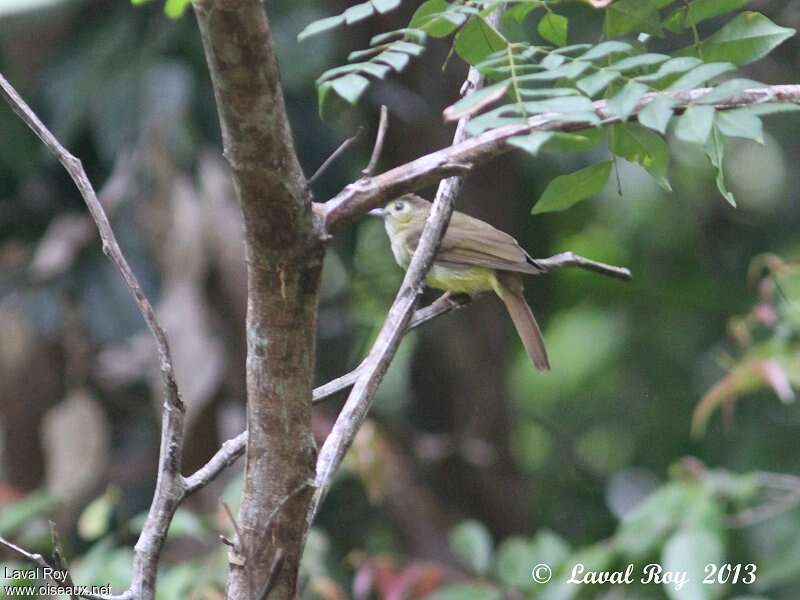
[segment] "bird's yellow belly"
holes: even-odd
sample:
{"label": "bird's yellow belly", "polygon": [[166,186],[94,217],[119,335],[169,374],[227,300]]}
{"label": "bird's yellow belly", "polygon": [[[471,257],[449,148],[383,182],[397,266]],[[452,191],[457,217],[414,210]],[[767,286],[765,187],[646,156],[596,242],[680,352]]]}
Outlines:
{"label": "bird's yellow belly", "polygon": [[430,287],[447,291],[472,295],[487,291],[493,290],[495,277],[493,269],[475,266],[453,267],[444,267],[434,263],[426,278],[426,284]]}
{"label": "bird's yellow belly", "polygon": [[[485,267],[467,265],[455,267],[449,266],[443,266],[434,262],[424,282],[430,287],[451,292],[472,295],[496,289],[496,280],[493,270]],[[407,269],[411,260],[413,252],[404,242],[401,236],[393,235],[387,226],[391,243],[391,247],[396,261],[403,269]]]}

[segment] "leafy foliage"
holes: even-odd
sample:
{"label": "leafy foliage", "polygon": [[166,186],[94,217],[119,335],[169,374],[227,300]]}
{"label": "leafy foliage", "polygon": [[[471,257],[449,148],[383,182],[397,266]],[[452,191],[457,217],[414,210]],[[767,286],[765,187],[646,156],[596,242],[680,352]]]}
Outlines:
{"label": "leafy foliage", "polygon": [[[531,41],[514,41],[486,18],[496,7],[496,2],[428,0],[417,9],[407,28],[373,38],[370,49],[350,54],[350,61],[373,57],[325,72],[317,81],[321,112],[331,90],[349,103],[355,103],[367,88],[371,78],[384,79],[391,71],[400,72],[413,56],[421,54],[428,37],[439,38],[454,36],[454,50],[462,60],[479,70],[490,81],[483,89],[473,92],[446,109],[445,117],[450,120],[473,114],[467,130],[473,136],[502,126],[526,123],[545,114],[549,119],[592,127],[601,124],[593,101],[605,99],[607,112],[621,121],[628,121],[638,110],[640,126],[616,128],[607,138],[611,154],[640,165],[665,189],[672,189],[668,180],[668,154],[663,138],[673,118],[674,100],[669,94],[700,87],[762,57],[791,36],[794,30],[776,25],[765,16],[754,12],[740,12],[707,39],[700,39],[697,25],[739,10],[747,3],[742,0],[694,0],[665,14],[674,0],[620,0],[604,4],[604,42],[569,44],[569,19],[553,11],[558,2],[520,1],[510,3],[504,22],[519,23],[541,9],[535,28],[544,45]],[[758,84],[749,80],[735,79],[726,81],[691,106],[676,120],[675,135],[685,142],[704,146],[718,174],[718,188],[730,204],[736,203],[727,189],[722,175],[723,137],[732,136],[760,140],[760,116],[755,109],[740,109],[734,118],[717,113],[712,103],[724,101]],[[582,170],[553,182],[536,205],[533,213],[560,210],[595,194],[605,166],[591,172]],[[516,136],[509,143],[534,156],[544,149],[564,150],[565,138],[549,132],[536,131],[526,136]],[[372,10],[370,3],[356,5],[341,15],[311,24],[300,37],[369,16]],[[691,30],[695,42],[670,54],[649,51],[647,45],[652,36],[680,35]],[[583,178],[588,174],[596,175],[587,189]],[[642,100],[650,93],[659,94],[641,107]],[[552,192],[568,193],[556,201]]]}

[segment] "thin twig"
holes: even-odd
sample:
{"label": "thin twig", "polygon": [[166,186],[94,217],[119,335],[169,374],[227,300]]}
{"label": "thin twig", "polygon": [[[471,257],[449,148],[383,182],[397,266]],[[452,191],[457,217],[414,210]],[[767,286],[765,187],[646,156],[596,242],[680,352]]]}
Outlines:
{"label": "thin twig", "polygon": [[[557,131],[570,132],[619,122],[620,118],[608,112],[606,100],[594,102],[594,110],[600,122],[563,121],[563,115],[552,113],[536,115],[525,123],[495,128],[421,157],[372,177],[360,179],[350,184],[329,201],[316,207],[315,211],[324,215],[327,230],[332,230],[353,221],[371,209],[381,206],[391,199],[406,193],[415,191],[439,181],[442,177],[452,175],[454,166],[476,166],[515,148],[506,142],[513,137],[537,131]],[[773,102],[800,103],[800,85],[777,85],[747,90],[732,98],[711,104],[718,110],[726,110]],[[679,114],[714,88],[700,88],[667,94],[675,100],[674,113]],[[638,113],[663,93],[649,93],[642,96],[630,118],[635,120]]]}
{"label": "thin twig", "polygon": [[383,105],[381,106],[379,123],[375,142],[369,163],[366,168],[362,170],[362,176],[367,177],[371,176],[379,160],[381,155],[388,126],[388,110],[387,106]]}
{"label": "thin twig", "polygon": [[358,127],[355,134],[348,138],[327,158],[307,181],[305,185],[310,186],[328,169],[330,165],[350,147],[360,136],[363,130],[363,127]]}
{"label": "thin twig", "polygon": [[[441,181],[427,221],[401,286],[375,342],[363,364],[358,377],[331,431],[320,450],[317,462],[316,486],[307,517],[308,524],[312,523],[331,485],[335,474],[371,406],[375,393],[395,354],[411,320],[425,278],[433,262],[453,211],[455,199],[463,184],[463,177],[455,176]],[[466,126],[470,117],[466,116],[458,122],[453,143],[457,144],[466,139]],[[470,68],[467,77],[470,89],[477,89],[482,85],[483,77],[476,69]],[[500,10],[491,14],[490,19],[499,19]]]}
{"label": "thin twig", "polygon": [[536,263],[545,268],[545,272],[549,272],[566,267],[576,267],[591,271],[606,276],[625,281],[630,281],[632,278],[631,272],[627,268],[610,265],[604,263],[591,260],[571,252],[564,252],[545,259],[535,259]]}
{"label": "thin twig", "polygon": [[240,529],[236,519],[230,507],[227,502],[223,501],[222,500],[221,504],[234,530],[236,537],[235,544],[240,545],[242,541],[242,537]]}
{"label": "thin twig", "polygon": [[[38,553],[32,553],[0,536],[0,546],[13,553],[23,559],[43,569],[64,570],[63,562],[60,566],[56,561],[52,564],[42,555]],[[77,595],[88,600],[132,600],[131,592],[127,591],[119,595],[113,595],[93,594],[87,593]],[[71,578],[67,572],[70,583],[58,581],[57,583],[74,587]]]}
{"label": "thin twig", "polygon": [[765,472],[755,472],[754,476],[760,485],[767,489],[778,490],[782,493],[773,500],[769,500],[757,506],[743,510],[726,518],[726,526],[733,528],[741,528],[758,523],[800,506],[800,477],[788,474]]}
{"label": "thin twig", "polygon": [[193,474],[185,478],[184,482],[186,495],[192,494],[197,490],[207,485],[212,481],[225,469],[232,465],[242,456],[246,444],[247,432],[245,431],[234,438],[223,443],[221,447],[207,463]]}
{"label": "thin twig", "polygon": [[[75,585],[73,581],[66,562],[61,544],[60,537],[57,530],[56,525],[53,521],[49,521],[49,527],[51,536],[53,565],[58,570],[65,574],[63,584],[71,589],[75,589]],[[71,594],[70,597],[73,600],[77,600],[77,595]]]}
{"label": "thin twig", "polygon": [[158,561],[172,517],[178,505],[185,495],[183,480],[180,471],[182,456],[185,408],[177,386],[168,340],[151,304],[141,288],[118,244],[106,214],[87,176],[80,160],[67,151],[35,114],[6,79],[0,73],[0,93],[14,111],[56,157],[76,184],[99,231],[103,251],[115,264],[155,340],[159,357],[165,397],[162,418],[162,428],[156,489],[143,529],[135,548],[131,592],[139,600],[150,600],[154,598]]}
{"label": "thin twig", "polygon": [[10,551],[27,561],[35,564],[43,568],[52,568],[45,558],[40,553],[32,553],[0,536],[0,545]]}
{"label": "thin twig", "polygon": [[[409,331],[435,318],[467,304],[470,300],[469,296],[445,293],[427,307],[416,310],[407,327]],[[353,370],[314,389],[313,394],[313,402],[317,403],[337,393],[354,385],[366,364],[366,359]]]}

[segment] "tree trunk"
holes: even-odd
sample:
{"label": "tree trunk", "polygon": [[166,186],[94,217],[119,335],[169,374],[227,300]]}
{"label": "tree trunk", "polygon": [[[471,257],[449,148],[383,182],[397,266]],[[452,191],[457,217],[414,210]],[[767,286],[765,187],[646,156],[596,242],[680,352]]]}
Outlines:
{"label": "tree trunk", "polygon": [[296,596],[297,574],[306,525],[306,512],[312,489],[316,453],[311,431],[311,398],[315,358],[315,331],[323,247],[314,227],[310,196],[295,152],[284,103],[268,21],[260,0],[207,0],[194,4],[217,101],[226,157],[231,165],[244,219],[248,278],[247,335],[247,443],[244,494],[237,524],[240,537],[231,553],[231,569],[227,597],[232,600],[260,598],[267,581],[272,579],[270,599],[290,599]]}

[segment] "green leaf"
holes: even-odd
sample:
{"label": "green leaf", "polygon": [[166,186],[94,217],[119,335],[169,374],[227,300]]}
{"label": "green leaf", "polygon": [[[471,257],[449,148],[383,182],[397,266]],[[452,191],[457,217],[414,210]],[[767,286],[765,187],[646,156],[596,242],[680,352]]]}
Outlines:
{"label": "green leaf", "polygon": [[379,34],[378,34],[371,38],[370,42],[370,46],[376,46],[390,41],[394,38],[407,38],[421,45],[425,43],[426,39],[426,33],[420,30],[411,28],[402,28],[400,29]]}
{"label": "green leaf", "polygon": [[343,13],[345,18],[346,24],[350,25],[368,18],[374,14],[374,7],[370,2],[360,3],[349,8]]}
{"label": "green leaf", "polygon": [[352,72],[362,72],[382,79],[389,73],[389,67],[371,62],[361,62],[334,68],[324,72],[317,80],[317,85],[334,78]]}
{"label": "green leaf", "polygon": [[372,0],[372,3],[377,11],[382,14],[383,14],[395,9],[401,5],[401,0]]}
{"label": "green leaf", "polygon": [[708,103],[712,104],[718,102],[729,99],[740,94],[748,89],[754,88],[763,87],[759,82],[747,79],[738,78],[726,81],[715,87],[712,91],[698,99],[696,103]]}
{"label": "green leaf", "polygon": [[638,68],[651,66],[662,63],[670,59],[668,55],[656,53],[646,53],[623,59],[607,67],[616,71],[624,72]]}
{"label": "green leaf", "polygon": [[605,132],[604,128],[598,127],[581,130],[580,133],[553,132],[554,134],[550,140],[544,146],[543,151],[553,152],[561,154],[565,153],[586,151],[595,146],[602,138]]}
{"label": "green leaf", "polygon": [[529,114],[555,112],[561,114],[575,112],[590,112],[594,110],[594,104],[586,97],[576,95],[535,101],[531,101],[523,103],[524,108]]}
{"label": "green leaf", "polygon": [[425,50],[424,46],[414,43],[402,40],[391,42],[388,49],[392,51],[402,52],[410,55],[416,57],[420,56]]}
{"label": "green leaf", "polygon": [[493,547],[491,536],[486,526],[476,520],[467,520],[450,531],[448,538],[451,549],[474,573],[481,575],[487,574],[491,562]]}
{"label": "green leaf", "polygon": [[510,81],[503,81],[468,94],[452,105],[446,108],[444,112],[445,119],[449,121],[457,120],[468,114],[473,114],[479,111],[486,106],[493,103],[505,95],[511,83]]}
{"label": "green leaf", "polygon": [[175,19],[180,18],[184,14],[187,7],[191,4],[191,0],[167,0],[164,9],[166,15],[170,18]]}
{"label": "green leaf", "polygon": [[85,540],[94,540],[100,537],[107,532],[113,512],[119,500],[119,489],[109,485],[104,494],[90,502],[81,514],[78,520],[77,527],[78,532],[81,538]]}
{"label": "green leaf", "polygon": [[695,88],[703,84],[711,79],[736,68],[734,64],[730,63],[707,63],[699,66],[686,73],[673,83],[666,88],[669,91],[675,91]]}
{"label": "green leaf", "polygon": [[623,123],[612,126],[609,136],[609,148],[613,154],[640,165],[652,175],[660,187],[668,191],[673,191],[667,178],[669,159],[669,151],[667,145],[662,137],[643,127],[634,123]]}
{"label": "green leaf", "polygon": [[619,37],[635,30],[658,35],[661,31],[660,22],[658,11],[673,2],[673,0],[619,0],[609,5],[606,9],[604,29],[607,37]]}
{"label": "green leaf", "polygon": [[613,40],[609,41],[603,42],[593,47],[577,58],[580,60],[591,61],[606,57],[615,53],[630,53],[634,48],[628,43]]}
{"label": "green leaf", "polygon": [[297,36],[298,42],[301,42],[310,37],[337,27],[345,23],[345,18],[344,14],[338,15],[318,20],[311,23],[304,28]]}
{"label": "green leaf", "polygon": [[789,103],[785,102],[776,102],[772,103],[769,103],[754,105],[747,108],[753,114],[760,116],[765,116],[787,112],[794,112],[800,110],[800,104]]}
{"label": "green leaf", "polygon": [[470,135],[478,135],[483,132],[492,129],[509,125],[517,125],[525,123],[527,119],[521,116],[499,116],[492,111],[482,114],[469,120],[467,127],[467,133]]}
{"label": "green leaf", "polygon": [[715,124],[721,133],[727,136],[748,139],[755,141],[761,144],[764,144],[763,131],[763,125],[761,120],[758,116],[751,113],[747,108],[728,111],[717,112],[715,116]]}
{"label": "green leaf", "polygon": [[537,0],[529,0],[527,1],[518,3],[505,11],[503,15],[504,23],[512,22],[520,24],[531,11],[543,5],[544,3]]}
{"label": "green leaf", "polygon": [[425,2],[416,10],[409,23],[409,28],[420,29],[435,38],[442,38],[448,36],[466,21],[466,15],[452,10],[449,4],[444,0],[429,0]]}
{"label": "green leaf", "polygon": [[778,26],[765,16],[759,13],[747,11],[739,14],[719,31],[696,46],[689,46],[676,54],[680,56],[697,56],[708,62],[721,61],[730,62],[742,67],[763,57],[794,34],[796,30]]}
{"label": "green leaf", "polygon": [[456,584],[441,588],[432,594],[426,596],[426,600],[501,600],[503,596],[499,590],[485,586],[474,584]]}
{"label": "green leaf", "polygon": [[373,61],[380,62],[387,64],[392,67],[395,71],[400,72],[407,66],[410,60],[409,55],[404,53],[389,51],[384,51],[374,58]]}
{"label": "green leaf", "polygon": [[673,530],[680,525],[688,506],[697,502],[703,491],[696,483],[671,482],[662,486],[649,495],[624,517],[613,540],[614,544],[627,560],[638,561],[650,556],[664,541]]}
{"label": "green leaf", "polygon": [[538,23],[537,30],[541,37],[557,46],[565,46],[567,41],[568,25],[568,19],[564,16],[549,12],[547,12]]}
{"label": "green leaf", "polygon": [[710,106],[694,105],[687,108],[683,115],[678,119],[674,134],[680,139],[689,143],[700,144],[705,144],[711,133],[715,113],[715,109]]}
{"label": "green leaf", "polygon": [[656,73],[635,77],[637,81],[649,83],[656,82],[676,74],[683,73],[697,66],[703,64],[701,60],[695,57],[681,57],[677,58],[672,58],[661,66]]}
{"label": "green leaf", "polygon": [[352,73],[339,78],[333,79],[330,83],[334,91],[342,98],[351,104],[355,104],[369,85],[369,80],[358,74]]}
{"label": "green leaf", "polygon": [[470,65],[475,65],[479,63],[492,53],[507,47],[508,43],[483,17],[472,17],[456,36],[455,41],[455,49],[457,54]]}
{"label": "green leaf", "polygon": [[717,171],[716,182],[718,189],[721,194],[731,206],[736,207],[737,205],[733,194],[727,188],[724,179],[723,165],[724,157],[724,145],[722,137],[715,126],[706,148],[706,153],[710,161]]}
{"label": "green leaf", "polygon": [[522,136],[516,136],[509,138],[507,143],[523,150],[532,156],[536,156],[538,152],[544,144],[554,136],[554,132],[535,132]]}
{"label": "green leaf", "polygon": [[583,200],[587,199],[599,193],[603,189],[611,171],[612,161],[605,161],[569,174],[557,177],[549,183],[541,197],[532,209],[532,214],[538,214],[564,210]]}
{"label": "green leaf", "polygon": [[318,106],[318,110],[320,118],[324,118],[324,108],[329,94],[332,88],[331,82],[325,82],[317,86]]}
{"label": "green leaf", "polygon": [[669,538],[663,550],[661,560],[661,565],[665,571],[686,574],[686,581],[680,589],[668,583],[664,583],[664,591],[671,600],[712,600],[720,596],[720,584],[707,584],[703,582],[706,564],[721,564],[725,558],[723,544],[718,533],[704,529],[681,529]]}
{"label": "green leaf", "polygon": [[615,96],[608,100],[607,105],[607,109],[610,113],[619,117],[623,120],[627,120],[635,109],[639,101],[649,90],[647,86],[635,81],[629,81]]}
{"label": "green leaf", "polygon": [[677,33],[687,28],[695,26],[701,22],[740,9],[751,0],[693,0],[689,5],[678,9],[671,14],[664,22],[664,26],[673,33]]}
{"label": "green leaf", "polygon": [[619,72],[603,69],[593,74],[581,79],[577,81],[576,86],[588,96],[593,97],[603,90],[612,82],[620,76]]}
{"label": "green leaf", "polygon": [[573,88],[546,88],[536,89],[520,88],[519,92],[522,98],[552,98],[579,95],[579,92]]}
{"label": "green leaf", "polygon": [[673,116],[673,108],[676,104],[676,100],[669,96],[663,95],[659,95],[652,100],[638,115],[638,119],[639,123],[662,134],[665,134],[669,122]]}

